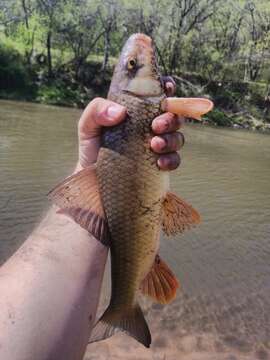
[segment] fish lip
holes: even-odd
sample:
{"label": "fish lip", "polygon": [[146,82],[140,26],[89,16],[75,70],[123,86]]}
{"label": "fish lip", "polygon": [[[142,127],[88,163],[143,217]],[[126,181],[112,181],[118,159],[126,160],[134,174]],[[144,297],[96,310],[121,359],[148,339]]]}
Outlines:
{"label": "fish lip", "polygon": [[144,98],[151,97],[158,98],[162,96],[162,93],[158,94],[150,94],[152,93],[144,94],[142,95],[126,89],[122,90],[122,92],[139,98]]}

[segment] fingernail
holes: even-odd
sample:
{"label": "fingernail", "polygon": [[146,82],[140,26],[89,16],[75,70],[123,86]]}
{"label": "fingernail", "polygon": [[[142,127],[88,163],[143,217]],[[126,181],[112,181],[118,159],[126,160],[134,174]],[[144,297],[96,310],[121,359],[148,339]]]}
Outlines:
{"label": "fingernail", "polygon": [[157,161],[157,165],[160,169],[162,166],[162,162],[160,158],[159,157]]}
{"label": "fingernail", "polygon": [[113,120],[118,117],[122,116],[125,110],[125,108],[123,106],[116,104],[108,107],[107,112],[108,117]]}
{"label": "fingernail", "polygon": [[162,158],[158,158],[157,163],[158,168],[161,170],[162,170],[166,169],[167,165],[166,161],[165,159],[161,157]]}
{"label": "fingernail", "polygon": [[157,125],[161,131],[162,130],[164,132],[165,132],[169,129],[169,125],[170,125],[168,120],[163,118],[164,119],[160,119],[157,121]]}
{"label": "fingernail", "polygon": [[170,95],[171,94],[173,93],[174,87],[172,83],[166,83],[166,88]]}
{"label": "fingernail", "polygon": [[162,150],[166,147],[166,143],[165,139],[159,137],[155,137],[153,140],[154,144],[153,144],[156,149],[158,150]]}

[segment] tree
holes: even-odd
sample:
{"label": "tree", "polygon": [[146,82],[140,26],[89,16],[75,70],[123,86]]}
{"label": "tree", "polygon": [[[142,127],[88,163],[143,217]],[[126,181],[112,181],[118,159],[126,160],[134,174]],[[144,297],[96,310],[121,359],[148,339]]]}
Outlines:
{"label": "tree", "polygon": [[41,24],[45,27],[46,31],[46,50],[47,54],[48,76],[50,78],[52,78],[53,74],[52,47],[52,40],[55,29],[57,27],[58,17],[65,4],[64,0],[37,0],[37,11],[40,17]]}
{"label": "tree", "polygon": [[104,31],[103,30],[104,46],[104,53],[103,57],[102,68],[103,73],[106,69],[108,63],[111,46],[111,38],[112,32],[116,30],[117,26],[116,27],[117,21],[117,12],[120,10],[116,1],[114,0],[106,0],[99,6],[98,11],[98,13],[101,24]]}
{"label": "tree", "polygon": [[100,22],[100,12],[99,8],[90,6],[88,0],[71,0],[64,11],[61,13],[61,21],[59,21],[57,30],[58,36],[58,42],[67,47],[73,55],[71,61],[75,67],[75,77],[78,78],[81,67],[84,65],[89,56],[94,50],[97,44],[105,33],[105,30]]}
{"label": "tree", "polygon": [[169,12],[167,17],[171,20],[168,25],[166,47],[164,50],[167,60],[170,73],[171,73],[176,69],[179,64],[179,61],[181,57],[181,48],[183,44],[183,38],[187,36],[191,31],[195,30],[199,31],[203,25],[214,13],[216,9],[216,5],[222,0],[176,0],[168,5]]}
{"label": "tree", "polygon": [[246,62],[246,77],[249,73],[249,79],[254,81],[258,78],[261,71],[264,65],[266,54],[269,50],[270,14],[269,8],[264,8],[261,12],[255,3],[249,1],[246,5],[246,10],[249,16],[248,29],[250,35],[249,46],[247,53]]}

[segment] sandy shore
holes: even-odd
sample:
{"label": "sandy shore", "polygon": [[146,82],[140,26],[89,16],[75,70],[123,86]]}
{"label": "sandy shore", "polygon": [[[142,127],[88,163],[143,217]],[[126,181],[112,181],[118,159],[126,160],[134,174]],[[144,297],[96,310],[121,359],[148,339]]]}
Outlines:
{"label": "sandy shore", "polygon": [[103,360],[107,359],[114,360],[197,360],[242,360],[269,359],[269,355],[267,351],[263,346],[259,347],[254,351],[250,351],[246,352],[224,346],[215,339],[212,335],[188,336],[178,339],[173,337],[169,340],[161,334],[155,337],[150,350],[144,348],[122,334],[103,342],[89,345],[85,356],[84,360]]}
{"label": "sandy shore", "polygon": [[[140,299],[148,323],[152,334],[152,341],[151,348],[147,349],[133,339],[122,333],[116,335],[111,338],[101,342],[90,344],[87,349],[84,360],[210,360],[265,360],[270,359],[270,312],[269,289],[261,293],[252,293],[246,298],[239,299],[230,293],[224,293],[217,296],[205,296],[189,297],[180,293],[176,300],[171,304],[164,306],[152,303],[144,298]],[[102,299],[98,313],[102,313],[108,300],[109,287],[105,280]]]}

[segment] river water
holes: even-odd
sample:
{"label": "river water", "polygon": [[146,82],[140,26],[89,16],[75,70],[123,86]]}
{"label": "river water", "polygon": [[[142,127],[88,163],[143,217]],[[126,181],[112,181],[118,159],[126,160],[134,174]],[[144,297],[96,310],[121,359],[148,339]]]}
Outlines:
{"label": "river water", "polygon": [[[173,359],[176,355],[166,352],[169,344],[179,355],[182,350],[187,353],[186,344],[194,349],[207,333],[208,338],[206,347],[212,354],[219,345],[219,354],[232,351],[243,356],[252,351],[252,358],[268,358],[267,351],[270,345],[270,320],[268,315],[270,308],[270,136],[239,130],[215,128],[188,125],[184,129],[186,144],[182,151],[182,166],[171,175],[171,188],[196,208],[201,214],[203,221],[196,229],[173,239],[162,238],[161,254],[180,279],[182,290],[174,304],[163,308],[149,307],[147,314],[157,332],[163,327],[170,340],[172,332],[176,343],[156,339],[155,348],[159,349],[158,353],[152,352],[151,359],[158,359],[159,354],[166,354],[159,359]],[[49,206],[45,194],[60,180],[71,172],[76,161],[77,138],[76,129],[80,111],[72,109],[17,102],[0,101],[0,263],[4,262],[22,243]],[[87,359],[94,359],[91,354],[94,350],[91,344]],[[138,351],[136,359],[149,359],[144,353],[141,358]],[[196,340],[188,338],[192,332],[197,334]],[[169,320],[170,326],[165,328]],[[119,353],[116,358],[122,358]]]}

